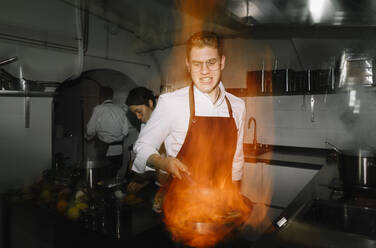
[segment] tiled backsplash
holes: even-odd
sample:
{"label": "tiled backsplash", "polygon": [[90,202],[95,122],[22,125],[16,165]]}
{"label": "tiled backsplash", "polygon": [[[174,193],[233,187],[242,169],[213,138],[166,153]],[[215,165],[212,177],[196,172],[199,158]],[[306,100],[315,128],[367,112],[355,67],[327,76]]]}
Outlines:
{"label": "tiled backsplash", "polygon": [[[268,144],[287,146],[309,147],[316,148],[329,148],[325,141],[338,145],[336,146],[343,148],[354,142],[355,136],[359,137],[358,132],[362,131],[363,127],[353,123],[346,123],[342,120],[344,110],[338,108],[346,108],[343,100],[346,96],[340,96],[341,98],[336,94],[330,94],[326,95],[313,95],[314,105],[313,115],[311,109],[311,95],[286,96],[248,97],[244,98],[247,110],[246,117],[245,134],[244,143],[252,143],[253,135],[253,124],[248,129],[248,121],[250,117],[255,117],[257,121],[257,138],[258,142]],[[371,137],[376,137],[373,130],[370,131]],[[363,113],[370,110],[364,110]],[[353,130],[357,130],[354,134]]]}

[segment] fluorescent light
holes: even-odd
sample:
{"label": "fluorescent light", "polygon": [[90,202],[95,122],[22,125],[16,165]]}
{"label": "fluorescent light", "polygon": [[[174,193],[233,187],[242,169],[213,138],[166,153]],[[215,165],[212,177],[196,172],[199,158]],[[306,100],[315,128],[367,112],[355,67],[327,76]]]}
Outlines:
{"label": "fluorescent light", "polygon": [[323,13],[325,2],[326,4],[326,0],[310,0],[309,3],[309,8],[313,21],[316,23],[320,21]]}
{"label": "fluorescent light", "polygon": [[356,90],[350,90],[349,99],[349,105],[350,107],[354,107],[356,104],[356,99],[357,101],[356,96]]}

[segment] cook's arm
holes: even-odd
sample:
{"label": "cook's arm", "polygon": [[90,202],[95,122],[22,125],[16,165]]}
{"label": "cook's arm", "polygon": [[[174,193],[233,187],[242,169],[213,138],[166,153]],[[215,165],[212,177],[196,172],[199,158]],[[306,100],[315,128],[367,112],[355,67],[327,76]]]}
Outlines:
{"label": "cook's arm", "polygon": [[158,150],[167,137],[170,131],[170,126],[173,121],[174,115],[171,111],[169,105],[163,95],[160,96],[156,107],[147,123],[141,131],[139,137],[134,146],[134,152],[137,154],[133,165],[138,167],[134,170],[142,174],[145,170],[146,166],[164,170],[172,174],[173,176],[180,177],[179,170],[187,169],[178,159],[170,157],[161,157]]}
{"label": "cook's arm", "polygon": [[148,158],[147,163],[147,164],[159,169],[169,172],[171,175],[180,179],[182,178],[181,172],[182,173],[183,172],[189,174],[188,168],[176,158],[172,157],[163,157],[158,154],[153,154]]}
{"label": "cook's arm", "polygon": [[240,180],[242,179],[244,162],[243,143],[244,130],[245,114],[245,105],[243,101],[240,112],[240,118],[238,122],[238,135],[236,151],[235,151],[232,170],[232,179],[235,184],[239,187],[240,187]]}
{"label": "cook's arm", "polygon": [[123,123],[124,123],[122,127],[122,133],[123,137],[126,137],[128,135],[129,131],[129,121],[125,116],[124,114],[124,119]]}
{"label": "cook's arm", "polygon": [[94,107],[92,115],[88,123],[87,124],[86,132],[85,137],[87,140],[91,140],[96,134],[97,116],[98,109],[95,107]]}

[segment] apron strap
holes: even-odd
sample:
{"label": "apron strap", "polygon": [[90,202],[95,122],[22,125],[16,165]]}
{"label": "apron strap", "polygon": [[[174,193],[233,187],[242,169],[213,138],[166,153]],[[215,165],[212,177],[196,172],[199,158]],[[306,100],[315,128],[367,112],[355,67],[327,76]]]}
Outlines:
{"label": "apron strap", "polygon": [[191,84],[189,92],[189,98],[190,114],[190,118],[192,121],[192,117],[195,117],[195,110],[194,97],[193,88],[193,84]]}
{"label": "apron strap", "polygon": [[[193,84],[191,84],[189,92],[189,97],[190,115],[190,124],[191,122],[195,122],[195,110],[194,97]],[[226,95],[225,98],[229,113],[229,117],[233,117],[233,113],[231,105]]]}
{"label": "apron strap", "polygon": [[228,108],[229,113],[229,117],[232,118],[233,116],[232,108],[230,103],[226,95],[225,98]]}

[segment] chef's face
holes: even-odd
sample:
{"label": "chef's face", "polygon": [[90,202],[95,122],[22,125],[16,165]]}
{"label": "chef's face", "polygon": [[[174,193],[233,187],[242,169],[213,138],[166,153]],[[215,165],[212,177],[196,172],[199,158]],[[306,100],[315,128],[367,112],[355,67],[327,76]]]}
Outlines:
{"label": "chef's face", "polygon": [[135,114],[138,120],[139,119],[142,123],[146,123],[149,119],[154,108],[152,100],[149,100],[149,106],[145,105],[146,104],[138,105],[131,105],[129,106],[129,110]]}
{"label": "chef's face", "polygon": [[186,64],[194,84],[201,92],[206,93],[210,95],[214,94],[216,88],[220,80],[221,72],[224,68],[225,62],[225,55],[220,56],[217,49],[213,47],[207,46],[202,47],[193,47],[190,52],[190,57],[186,59]]}

